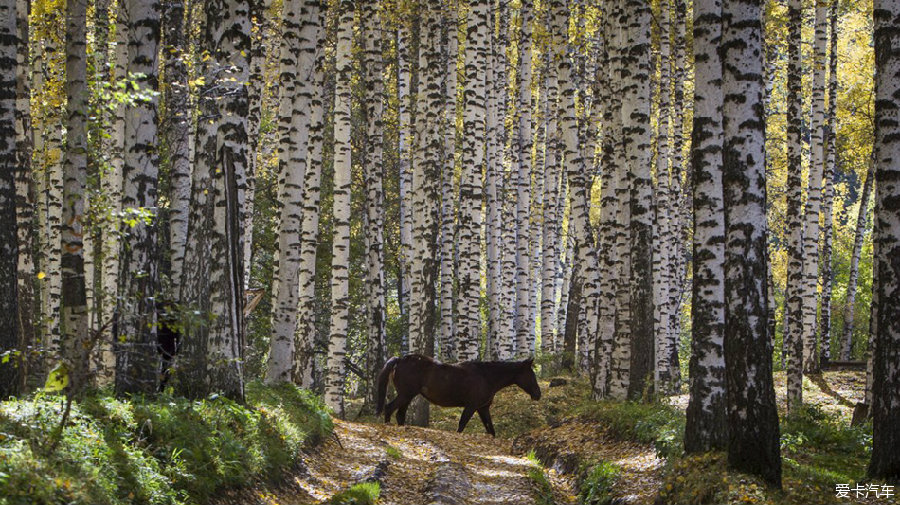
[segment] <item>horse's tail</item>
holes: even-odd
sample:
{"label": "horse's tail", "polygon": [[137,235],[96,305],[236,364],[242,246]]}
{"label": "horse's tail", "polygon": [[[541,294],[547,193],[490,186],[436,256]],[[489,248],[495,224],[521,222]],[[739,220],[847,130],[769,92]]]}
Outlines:
{"label": "horse's tail", "polygon": [[391,357],[385,364],[382,370],[380,371],[376,380],[377,385],[376,406],[376,415],[380,415],[384,409],[388,383],[399,359],[398,357]]}

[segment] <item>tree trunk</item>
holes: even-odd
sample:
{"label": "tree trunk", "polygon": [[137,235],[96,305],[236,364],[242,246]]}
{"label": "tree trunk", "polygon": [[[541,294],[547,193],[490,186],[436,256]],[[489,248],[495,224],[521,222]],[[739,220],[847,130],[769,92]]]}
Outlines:
{"label": "tree trunk", "polygon": [[630,271],[630,315],[631,349],[628,391],[629,398],[638,399],[644,394],[647,379],[652,379],[654,354],[654,314],[652,292],[653,285],[652,270],[652,190],[650,172],[651,161],[650,140],[650,37],[651,15],[649,2],[626,2],[623,23],[627,30],[627,40],[622,60],[623,68],[629,68],[623,90],[623,131],[630,189]]}
{"label": "tree trunk", "polygon": [[592,379],[592,394],[595,399],[601,399],[610,395],[616,323],[616,294],[619,272],[616,239],[620,226],[616,219],[619,208],[617,171],[616,166],[618,149],[620,145],[617,141],[621,124],[620,102],[617,95],[619,82],[614,65],[617,61],[617,49],[613,21],[610,16],[605,16],[601,28],[602,44],[598,69],[601,73],[598,81],[601,85],[594,99],[600,103],[602,113],[600,222],[598,229],[598,260],[600,269],[599,294],[599,314],[595,347],[596,356]]}
{"label": "tree trunk", "polygon": [[722,68],[717,46],[721,38],[722,6],[720,0],[699,0],[694,5],[694,59],[696,63],[691,160],[693,179],[693,259],[691,360],[689,364],[690,392],[684,438],[685,452],[698,453],[727,448],[726,391],[724,353],[725,296],[724,275],[725,241],[722,172],[722,150],[723,134],[722,123],[723,91],[721,86]]}
{"label": "tree trunk", "polygon": [[548,103],[545,113],[545,153],[543,169],[544,183],[541,229],[543,243],[541,279],[541,353],[546,354],[558,351],[560,346],[557,340],[561,334],[558,328],[556,305],[556,268],[559,263],[562,215],[558,215],[559,191],[562,167],[558,160],[561,150],[561,133],[559,127],[560,112],[558,108],[559,92],[558,69],[551,66],[557,63],[554,59],[548,58],[543,77],[545,85],[544,96]]}
{"label": "tree trunk", "polygon": [[827,34],[827,0],[815,0],[815,36],[813,54],[812,90],[810,132],[810,151],[809,182],[805,215],[806,220],[803,239],[804,279],[803,306],[803,370],[806,374],[819,372],[818,354],[816,350],[817,295],[819,247],[820,233],[819,219],[822,208],[822,194],[825,159],[825,65]]}
{"label": "tree trunk", "polygon": [[201,91],[197,132],[197,144],[187,249],[181,293],[181,303],[197,308],[209,321],[188,329],[179,357],[178,391],[189,397],[205,396],[211,391],[220,391],[232,398],[243,399],[243,248],[242,211],[246,181],[248,93],[246,84],[249,76],[250,29],[249,8],[246,0],[209,0],[206,5],[206,20],[203,38],[211,57],[205,62],[205,83]]}
{"label": "tree trunk", "polygon": [[[459,50],[457,41],[459,17],[458,7],[454,1],[448,1],[444,7],[446,11],[443,17],[447,40],[446,47],[446,62],[445,103],[443,108],[444,132],[444,153],[441,177],[442,188],[441,203],[441,226],[440,239],[441,261],[440,328],[441,356],[448,361],[456,360],[458,343],[454,318],[454,284],[457,247],[456,232],[456,201],[454,187],[458,90],[457,80],[458,74]],[[464,322],[469,315],[460,311],[460,324]]]}
{"label": "tree trunk", "polygon": [[674,372],[671,358],[676,345],[675,336],[671,331],[671,286],[674,282],[671,258],[679,242],[674,239],[675,216],[678,208],[678,198],[670,189],[671,184],[669,159],[672,140],[672,136],[669,131],[671,110],[671,39],[670,6],[668,2],[662,2],[660,6],[659,36],[660,58],[656,176],[655,227],[655,245],[652,252],[658,255],[653,263],[654,284],[655,332],[656,345],[655,366],[655,383],[664,391],[669,391],[674,385]]}
{"label": "tree trunk", "polygon": [[16,351],[23,352],[19,336],[17,279],[18,251],[16,178],[27,166],[20,165],[17,153],[17,95],[11,91],[17,90],[19,35],[17,31],[17,1],[5,0],[0,7],[5,12],[0,18],[0,89],[5,90],[0,96],[0,231],[0,300],[0,401],[20,392],[20,361],[15,355]]}
{"label": "tree trunk", "polygon": [[162,27],[165,46],[162,52],[166,81],[165,93],[166,115],[162,120],[160,126],[162,139],[167,147],[170,179],[169,207],[169,247],[171,259],[170,277],[174,284],[173,289],[177,293],[177,284],[181,280],[187,236],[191,186],[191,161],[190,157],[191,123],[188,68],[187,64],[188,52],[187,38],[184,25],[186,0],[167,0],[164,4]]}
{"label": "tree trunk", "polygon": [[[119,217],[122,209],[123,174],[125,159],[125,123],[126,105],[120,101],[116,106],[111,118],[113,133],[108,142],[110,161],[108,169],[100,173],[100,183],[101,191],[107,201],[106,210],[107,218],[100,223],[102,239],[101,254],[101,278],[99,282],[100,292],[96,303],[100,306],[99,315],[101,325],[110,322],[116,317],[115,310],[118,304],[120,257],[120,231],[122,223]],[[128,10],[123,2],[117,5],[113,81],[123,87],[128,80],[127,70],[128,64],[128,45],[130,24]],[[105,340],[98,369],[115,371],[116,357],[114,351],[116,343],[111,330],[110,337]],[[179,286],[180,277],[172,284]],[[105,377],[104,380],[112,381],[115,377]]]}
{"label": "tree trunk", "polygon": [[[400,230],[400,252],[399,259],[401,276],[398,282],[400,310],[408,329],[410,321],[411,269],[413,256],[411,203],[412,177],[411,160],[413,149],[414,133],[412,121],[412,100],[416,99],[412,91],[412,76],[417,59],[413,59],[411,39],[411,23],[404,18],[399,21],[399,28],[397,32],[398,74],[398,166],[399,178],[398,182]],[[410,351],[410,334],[408,330],[401,338],[401,355]]]}
{"label": "tree trunk", "polygon": [[820,347],[820,362],[825,363],[831,360],[832,294],[833,278],[832,267],[833,215],[834,182],[837,172],[836,132],[837,122],[836,112],[837,90],[837,1],[831,0],[829,19],[830,42],[828,99],[828,105],[825,132],[826,149],[824,187],[822,246],[820,262],[822,292],[817,334]]}
{"label": "tree trunk", "polygon": [[[530,257],[530,220],[532,175],[531,158],[533,138],[531,113],[532,109],[532,48],[531,25],[526,23],[521,27],[516,89],[517,90],[516,107],[518,114],[515,142],[516,153],[514,158],[518,166],[512,165],[518,173],[517,183],[516,232],[516,314],[515,322],[516,334],[515,355],[521,357],[533,353],[534,331],[534,320],[530,294],[532,289],[529,283]],[[550,5],[551,13],[561,0],[557,0]]]}
{"label": "tree trunk", "polygon": [[292,377],[294,353],[294,335],[297,330],[298,289],[301,245],[301,229],[303,218],[303,185],[308,165],[310,116],[312,84],[307,78],[314,70],[318,29],[318,22],[311,22],[311,8],[304,2],[294,0],[283,5],[282,31],[284,39],[280,51],[280,72],[282,85],[279,100],[279,124],[280,142],[278,150],[280,175],[279,186],[280,219],[278,225],[278,238],[272,288],[273,296],[272,331],[266,381],[270,383],[289,382]]}
{"label": "tree trunk", "polygon": [[463,139],[463,164],[460,187],[459,244],[460,252],[457,343],[457,357],[460,362],[477,359],[480,336],[480,282],[482,184],[484,161],[485,117],[485,69],[490,40],[488,31],[489,7],[487,0],[472,0],[469,7],[468,22],[468,37],[465,53],[465,75]]}
{"label": "tree trunk", "polygon": [[367,290],[367,339],[368,401],[374,406],[376,393],[376,378],[385,361],[385,330],[386,310],[384,280],[384,244],[383,137],[383,86],[381,34],[382,22],[376,2],[366,2],[363,8],[362,16],[364,27],[366,70],[366,109],[367,127],[364,172],[367,210],[365,217],[367,263],[368,269],[366,277]]}
{"label": "tree trunk", "polygon": [[333,215],[332,265],[331,278],[331,319],[327,363],[327,375],[325,383],[325,402],[339,416],[344,416],[344,375],[349,323],[349,279],[351,196],[350,192],[352,160],[351,151],[351,90],[352,46],[355,12],[355,3],[351,0],[342,0],[339,6],[339,23],[335,65],[336,85],[334,108],[334,154]]}
{"label": "tree trunk", "polygon": [[788,154],[787,205],[786,224],[789,236],[787,245],[788,259],[786,293],[784,344],[787,350],[787,402],[789,411],[799,407],[802,401],[803,347],[803,325],[804,295],[806,288],[803,270],[804,262],[804,220],[802,214],[802,148],[801,125],[803,108],[801,90],[801,26],[802,6],[800,0],[790,0],[788,7],[789,32],[788,37],[788,53],[789,59],[787,79],[787,150]]}
{"label": "tree trunk", "polygon": [[[16,220],[18,237],[17,296],[18,319],[17,323],[20,348],[24,349],[38,344],[35,339],[37,332],[36,308],[37,304],[35,244],[36,240],[34,224],[36,197],[36,182],[32,162],[33,152],[31,120],[31,84],[28,17],[31,3],[26,0],[16,0],[15,20],[18,37],[15,74],[16,84],[15,121],[15,140],[16,168],[14,172],[16,197]],[[26,379],[32,371],[30,366],[33,360],[30,356],[23,354],[18,357],[18,369],[19,391],[25,391]]]}
{"label": "tree trunk", "polygon": [[305,0],[306,14],[306,23],[311,31],[310,36],[314,42],[313,65],[311,76],[306,85],[309,89],[309,101],[310,113],[307,163],[303,185],[303,204],[300,237],[300,256],[296,321],[294,340],[293,383],[305,388],[312,388],[314,380],[314,345],[316,340],[315,309],[316,256],[318,241],[320,210],[322,158],[324,139],[323,75],[324,51],[317,49],[323,46],[323,32],[321,20],[324,16],[321,0]]}
{"label": "tree trunk", "polygon": [[849,277],[847,286],[844,317],[844,327],[841,348],[841,360],[845,361],[851,359],[853,336],[855,324],[855,305],[859,272],[859,263],[868,221],[868,207],[874,179],[874,164],[871,164],[868,169],[859,202],[859,207],[855,229],[854,242],[850,263]]}
{"label": "tree trunk", "polygon": [[[502,93],[506,88],[498,85],[504,73],[499,70],[504,59],[501,53],[506,50],[500,43],[500,37],[490,36],[491,48],[488,55],[489,59],[486,70],[486,80],[487,106],[485,132],[487,160],[486,158],[485,189],[486,210],[485,214],[486,288],[488,311],[487,345],[485,351],[485,359],[499,359],[499,347],[505,338],[509,338],[503,324],[504,300],[502,251],[504,228],[501,218],[505,201],[503,197],[503,152],[499,140],[502,131],[501,118],[506,116],[500,106]],[[501,13],[495,10],[495,15],[491,22],[492,28]],[[528,8],[527,3],[523,3],[523,9]]]}
{"label": "tree trunk", "polygon": [[62,255],[61,244],[63,192],[62,143],[63,122],[61,113],[65,108],[60,97],[65,96],[64,81],[65,56],[63,35],[66,31],[63,4],[34,4],[35,11],[32,15],[34,28],[33,40],[41,40],[44,50],[36,51],[33,67],[35,78],[33,95],[38,96],[34,113],[34,139],[35,156],[39,163],[40,189],[38,219],[40,225],[38,250],[41,254],[39,269],[46,274],[41,283],[41,304],[40,319],[43,323],[41,330],[45,352],[44,365],[50,365],[60,354],[61,260]]}
{"label": "tree trunk", "polygon": [[[443,138],[440,129],[442,124],[440,111],[444,100],[441,92],[445,71],[440,52],[440,36],[441,32],[440,7],[433,2],[427,2],[420,6],[421,24],[419,30],[419,90],[416,108],[415,133],[416,155],[413,160],[412,175],[412,237],[415,250],[411,267],[411,287],[409,333],[411,351],[430,356],[434,355],[434,343],[436,295],[435,289],[439,266],[438,236],[439,218],[439,186]],[[412,407],[412,424],[426,427],[429,417],[428,403],[420,398]]]}
{"label": "tree trunk", "polygon": [[900,57],[895,48],[900,46],[900,2],[893,0],[877,0],[874,5],[874,38],[876,67],[875,86],[875,216],[874,235],[876,272],[873,288],[873,318],[874,322],[873,341],[872,411],[873,425],[873,449],[868,472],[869,477],[895,483],[900,479],[900,411],[897,407],[900,402],[900,306],[896,303],[900,288],[900,191],[897,182],[900,178],[900,168],[896,161],[900,156],[900,127],[896,120],[900,82],[895,78],[900,69]]}
{"label": "tree trunk", "polygon": [[83,230],[85,203],[85,190],[87,171],[87,126],[88,104],[86,37],[86,22],[87,0],[68,0],[66,14],[66,93],[67,99],[66,144],[63,171],[62,245],[61,268],[62,275],[61,324],[63,331],[62,357],[68,362],[72,388],[80,388],[86,378],[88,320],[83,249]]}
{"label": "tree trunk", "polygon": [[766,233],[765,138],[762,9],[761,0],[728,0],[723,5],[723,31],[720,45],[723,73],[723,187],[725,222],[725,327],[724,342],[729,435],[728,462],[736,470],[758,475],[770,485],[781,488],[780,436],[772,375],[772,345],[767,325],[766,276],[767,265]]}
{"label": "tree trunk", "polygon": [[[155,302],[159,289],[156,251],[158,223],[156,215],[149,221],[140,219],[123,234],[119,263],[120,297],[117,313],[116,389],[119,394],[152,393],[156,391],[158,382],[157,326],[157,307]],[[122,203],[123,209],[154,209],[157,205],[157,189],[159,158],[155,147],[158,142],[157,101],[154,94],[158,89],[157,58],[160,35],[160,20],[159,3],[155,1],[131,0],[126,6],[130,25],[128,31],[128,73],[145,75],[135,83],[142,94],[151,98],[138,100],[129,108],[125,124],[125,137]]]}

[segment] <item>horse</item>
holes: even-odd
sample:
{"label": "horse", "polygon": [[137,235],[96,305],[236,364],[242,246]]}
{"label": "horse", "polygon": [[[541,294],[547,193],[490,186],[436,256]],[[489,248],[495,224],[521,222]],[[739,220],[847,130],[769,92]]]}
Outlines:
{"label": "horse", "polygon": [[[541,391],[532,367],[534,359],[513,362],[491,361],[469,361],[456,364],[445,364],[420,354],[409,354],[402,357],[393,357],[387,361],[377,378],[376,416],[384,412],[385,423],[389,423],[395,410],[398,425],[404,425],[407,409],[410,403],[418,394],[422,394],[430,403],[445,407],[463,407],[457,431],[462,432],[473,415],[477,411],[487,433],[495,436],[490,410],[494,396],[500,389],[516,384],[536,401],[541,398]],[[398,396],[385,406],[388,382],[393,382]]]}

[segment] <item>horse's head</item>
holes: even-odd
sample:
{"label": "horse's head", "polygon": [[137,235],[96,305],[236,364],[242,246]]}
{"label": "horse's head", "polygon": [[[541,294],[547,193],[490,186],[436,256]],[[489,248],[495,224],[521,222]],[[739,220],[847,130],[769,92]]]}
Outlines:
{"label": "horse's head", "polygon": [[531,396],[532,400],[538,401],[541,397],[541,391],[537,381],[536,376],[532,367],[533,363],[533,358],[529,358],[519,363],[521,364],[520,368],[515,377],[515,384]]}

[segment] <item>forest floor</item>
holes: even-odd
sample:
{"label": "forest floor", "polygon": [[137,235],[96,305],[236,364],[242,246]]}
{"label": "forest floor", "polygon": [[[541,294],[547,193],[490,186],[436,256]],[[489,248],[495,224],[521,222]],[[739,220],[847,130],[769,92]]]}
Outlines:
{"label": "forest floor", "polygon": [[[492,411],[498,438],[488,437],[478,419],[471,420],[463,434],[454,433],[460,410],[431,407],[431,429],[386,425],[371,416],[357,416],[362,404],[349,402],[347,416],[360,422],[335,420],[335,437],[310,450],[289,478],[273,487],[256,488],[223,495],[220,504],[294,505],[320,503],[373,504],[376,493],[368,499],[347,499],[348,493],[361,483],[376,482],[380,485],[379,505],[448,504],[568,505],[578,503],[652,504],[749,503],[776,505],[897,503],[892,500],[835,498],[835,484],[864,482],[871,428],[848,426],[853,406],[863,396],[864,374],[857,372],[831,372],[804,380],[804,399],[810,408],[795,417],[782,415],[782,448],[785,472],[783,492],[772,492],[754,478],[727,471],[723,453],[684,458],[681,444],[687,395],[677,395],[652,403],[593,402],[585,381],[567,376],[563,387],[548,388],[548,381],[541,381],[544,397],[535,403],[515,387],[498,393]],[[779,406],[783,406],[783,372],[775,375]]]}
{"label": "forest floor", "polygon": [[[335,420],[334,432],[336,436],[309,452],[302,466],[295,471],[290,480],[273,489],[255,492],[252,497],[244,490],[221,503],[257,503],[271,505],[293,505],[323,502],[333,498],[357,484],[378,481],[380,488],[379,505],[456,504],[489,505],[569,504],[575,502],[569,482],[554,471],[543,469],[535,460],[512,454],[510,441],[485,435],[458,434],[446,431],[408,426],[357,423]],[[541,487],[545,481],[550,487]]]}

